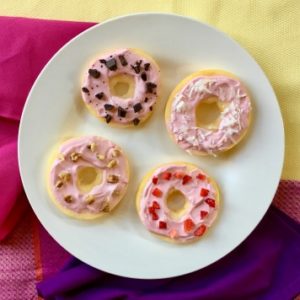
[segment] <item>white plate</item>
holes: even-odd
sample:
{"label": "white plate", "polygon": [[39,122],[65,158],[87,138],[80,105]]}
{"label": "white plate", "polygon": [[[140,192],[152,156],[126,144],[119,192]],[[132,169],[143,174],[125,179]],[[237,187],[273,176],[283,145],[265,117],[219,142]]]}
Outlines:
{"label": "white plate", "polygon": [[[246,238],[259,222],[270,205],[279,181],[284,158],[284,135],[283,124],[277,100],[269,82],[261,69],[251,56],[233,40],[210,26],[185,17],[165,14],[137,14],[114,19],[93,27],[79,35],[61,49],[49,62],[36,81],[28,97],[22,117],[19,134],[19,161],[22,179],[27,196],[40,221],[52,236],[66,249],[72,254],[92,266],[111,273],[128,277],[149,279],[170,277],[185,274],[202,268],[218,260],[236,247]],[[251,132],[237,150],[228,155],[216,159],[207,157],[199,158],[190,156],[178,148],[168,137],[163,118],[165,102],[170,92],[180,80],[192,72],[205,68],[220,68],[235,73],[244,82],[251,92],[255,108],[254,120]],[[45,162],[52,146],[67,136],[99,134],[111,139],[122,146],[129,155],[132,171],[132,176],[128,192],[122,203],[108,219],[89,222],[80,222],[64,216],[51,204],[45,186],[46,177]],[[193,162],[199,165],[215,178],[221,187],[222,197],[222,209],[217,223],[201,241],[188,245],[177,245],[165,242],[151,235],[143,226],[139,220],[135,209],[135,194],[138,183],[147,170],[158,164],[179,160]],[[160,65],[162,73],[163,96],[153,115],[144,127],[138,127],[133,130],[111,128],[90,115],[80,99],[81,76],[84,69],[97,55],[110,48],[130,47],[143,49],[154,57]]]}

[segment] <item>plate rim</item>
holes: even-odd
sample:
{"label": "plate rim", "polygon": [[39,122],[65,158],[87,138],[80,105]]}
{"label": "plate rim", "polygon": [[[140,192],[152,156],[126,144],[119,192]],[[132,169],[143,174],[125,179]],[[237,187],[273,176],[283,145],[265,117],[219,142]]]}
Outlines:
{"label": "plate rim", "polygon": [[[276,187],[272,193],[272,196],[266,210],[255,225],[234,248],[224,253],[216,260],[207,264],[203,267],[197,267],[187,272],[180,273],[169,276],[155,277],[146,277],[148,276],[141,277],[137,277],[115,273],[110,270],[101,269],[80,258],[85,263],[105,272],[119,276],[126,276],[127,278],[144,279],[158,279],[171,278],[192,273],[193,272],[200,270],[213,264],[227,255],[237,248],[240,244],[244,242],[260,223],[271,205],[279,183],[284,165],[285,151],[285,132],[284,123],[278,99],[271,83],[269,79],[266,75],[263,69],[252,55],[240,44],[231,36],[206,22],[200,21],[192,17],[172,13],[150,12],[143,12],[141,13],[136,13],[117,16],[91,26],[78,34],[72,38],[55,52],[53,56],[48,61],[44,66],[36,78],[27,96],[23,107],[18,130],[17,151],[19,171],[24,191],[31,207],[38,219],[49,234],[61,247],[65,248],[46,227],[43,222],[28,196],[28,188],[24,185],[26,175],[25,174],[25,170],[24,161],[22,164],[22,155],[21,150],[25,116],[29,107],[30,99],[40,79],[44,72],[56,57],[75,40],[80,39],[80,37],[90,31],[97,30],[98,27],[118,20],[130,18],[138,16],[161,16],[179,18],[199,24],[217,32],[227,39],[228,39],[238,47],[261,71],[266,79],[266,82],[271,93],[275,101],[276,109],[279,114],[280,120],[281,138],[282,142],[280,146],[282,148],[280,152],[281,153],[279,170],[276,181]],[[70,249],[66,250],[72,255],[76,257]]]}

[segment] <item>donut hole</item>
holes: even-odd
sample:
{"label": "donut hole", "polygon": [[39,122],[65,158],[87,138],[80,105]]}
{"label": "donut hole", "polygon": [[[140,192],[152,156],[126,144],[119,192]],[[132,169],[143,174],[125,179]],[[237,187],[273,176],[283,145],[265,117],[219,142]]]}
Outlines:
{"label": "donut hole", "polygon": [[197,106],[196,107],[196,126],[209,129],[215,129],[217,128],[220,117],[222,111],[220,102],[217,97],[209,97],[199,102]]}
{"label": "donut hole", "polygon": [[80,167],[82,168],[78,168],[77,173],[77,183],[76,181],[77,186],[81,192],[88,192],[96,185],[100,184],[102,180],[102,173],[100,170],[93,167]]}
{"label": "donut hole", "polygon": [[109,79],[109,84],[110,90],[112,95],[115,96],[125,99],[133,97],[135,86],[135,84],[134,77],[129,75],[123,74],[119,74],[114,76]]}
{"label": "donut hole", "polygon": [[167,197],[166,200],[166,205],[170,211],[171,215],[174,219],[180,218],[186,211],[186,210],[188,207],[188,203],[186,199],[186,198],[181,191],[174,189],[169,192]]}

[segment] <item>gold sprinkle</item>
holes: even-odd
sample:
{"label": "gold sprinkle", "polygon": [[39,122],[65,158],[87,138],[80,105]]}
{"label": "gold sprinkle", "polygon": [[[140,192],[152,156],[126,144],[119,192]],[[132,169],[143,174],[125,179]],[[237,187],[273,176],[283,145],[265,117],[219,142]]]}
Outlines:
{"label": "gold sprinkle", "polygon": [[87,145],[87,147],[91,152],[95,152],[96,148],[96,144],[94,143],[90,143],[92,144]]}
{"label": "gold sprinkle", "polygon": [[64,183],[68,183],[66,182],[70,181],[71,177],[71,174],[68,172],[63,172],[61,173],[60,173],[59,177]]}
{"label": "gold sprinkle", "polygon": [[110,207],[108,203],[106,203],[103,208],[102,211],[103,212],[107,213],[110,212]]}
{"label": "gold sprinkle", "polygon": [[116,149],[113,149],[112,153],[112,157],[114,158],[118,157],[121,153],[120,150]]}
{"label": "gold sprinkle", "polygon": [[112,196],[119,196],[120,195],[120,191],[116,189],[116,190],[113,191]]}
{"label": "gold sprinkle", "polygon": [[112,168],[116,166],[117,165],[117,161],[115,160],[111,160],[107,165],[108,168]]}
{"label": "gold sprinkle", "polygon": [[76,152],[72,152],[74,153],[71,153],[70,158],[73,162],[76,162],[81,156],[81,154]]}
{"label": "gold sprinkle", "polygon": [[64,196],[64,198],[65,202],[70,203],[72,202],[72,196],[71,195],[68,195]]}
{"label": "gold sprinkle", "polygon": [[108,175],[107,180],[108,183],[117,183],[119,181],[119,177],[116,175]]}
{"label": "gold sprinkle", "polygon": [[100,154],[97,154],[97,158],[102,161],[103,160],[105,159],[105,156]]}
{"label": "gold sprinkle", "polygon": [[63,185],[63,181],[59,180],[58,180],[55,185],[56,188],[61,188]]}
{"label": "gold sprinkle", "polygon": [[62,161],[66,160],[65,159],[64,155],[61,153],[58,154],[58,159]]}
{"label": "gold sprinkle", "polygon": [[93,195],[88,195],[85,200],[87,203],[89,205],[95,202],[95,199]]}

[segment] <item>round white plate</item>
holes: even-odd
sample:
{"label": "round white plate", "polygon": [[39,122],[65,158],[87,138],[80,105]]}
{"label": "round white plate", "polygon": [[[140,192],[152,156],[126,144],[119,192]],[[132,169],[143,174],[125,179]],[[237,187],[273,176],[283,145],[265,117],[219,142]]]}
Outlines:
{"label": "round white plate", "polygon": [[[250,55],[234,41],[226,35],[207,25],[185,17],[165,14],[137,14],[114,19],[93,27],[79,35],[61,49],[48,63],[36,81],[28,97],[22,117],[19,134],[19,164],[24,187],[29,200],[40,221],[52,236],[69,252],[88,264],[105,271],[126,277],[150,279],[171,277],[188,273],[202,268],[216,261],[231,251],[243,241],[257,225],[270,205],[279,181],[284,158],[284,129],[279,107],[273,90],[262,70]],[[189,156],[175,145],[168,136],[164,123],[164,109],[167,97],[171,91],[180,80],[189,74],[202,68],[219,68],[227,70],[239,76],[251,92],[255,108],[253,125],[251,131],[240,147],[229,154],[216,158],[205,157],[201,158]],[[47,173],[45,163],[53,145],[69,137],[79,135],[99,135],[109,138],[124,148],[129,157],[132,175],[127,195],[109,218],[90,222],[78,221],[64,216],[51,203],[45,187]],[[150,234],[139,221],[135,208],[135,195],[139,182],[146,171],[161,163],[181,160],[196,163],[216,179],[220,186],[222,195],[222,208],[217,223],[201,241],[187,245],[177,245],[163,241]],[[116,129],[106,125],[90,115],[80,99],[81,75],[90,62],[100,53],[118,47],[141,48],[153,56],[161,66],[163,93],[161,101],[155,108],[155,112],[145,126],[132,129]]]}

